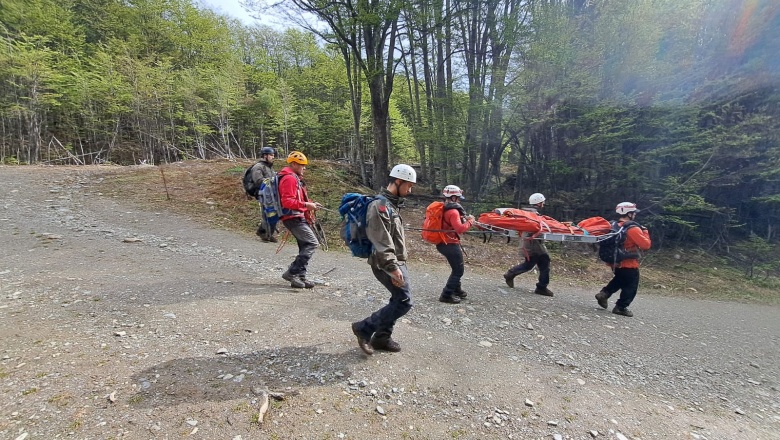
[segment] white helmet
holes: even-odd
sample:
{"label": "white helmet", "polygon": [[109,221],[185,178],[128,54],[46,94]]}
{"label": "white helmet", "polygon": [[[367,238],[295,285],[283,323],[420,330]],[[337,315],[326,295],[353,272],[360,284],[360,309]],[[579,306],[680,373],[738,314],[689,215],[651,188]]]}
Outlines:
{"label": "white helmet", "polygon": [[533,193],[529,198],[529,204],[531,205],[535,205],[544,202],[546,200],[543,194],[539,193]]}
{"label": "white helmet", "polygon": [[396,178],[407,181],[412,183],[416,183],[416,172],[411,166],[404,164],[399,164],[394,166],[390,173],[390,177]]}
{"label": "white helmet", "polygon": [[447,198],[454,196],[458,196],[460,199],[464,199],[463,194],[463,192],[458,186],[454,185],[446,185],[442,191],[442,195]]}
{"label": "white helmet", "polygon": [[616,210],[617,214],[625,215],[631,212],[639,212],[638,208],[637,210],[636,204],[629,202],[622,202],[617,205]]}

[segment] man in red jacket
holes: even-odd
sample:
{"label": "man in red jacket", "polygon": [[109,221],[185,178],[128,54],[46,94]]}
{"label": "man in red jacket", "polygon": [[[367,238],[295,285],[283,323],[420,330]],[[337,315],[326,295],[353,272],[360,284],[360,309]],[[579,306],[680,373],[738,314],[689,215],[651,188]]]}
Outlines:
{"label": "man in red jacket", "polygon": [[321,209],[323,205],[309,200],[305,184],[301,178],[308,163],[306,156],[301,152],[293,151],[287,157],[288,166],[278,172],[279,185],[278,185],[280,201],[283,208],[280,219],[284,225],[297,240],[299,252],[295,259],[290,265],[287,271],[281,277],[291,283],[291,287],[298,288],[314,288],[314,283],[306,279],[306,275],[308,263],[319,244],[318,240],[307,220],[307,211]]}
{"label": "man in red jacket", "polygon": [[[638,258],[627,258],[618,263],[609,265],[613,268],[614,275],[612,279],[595,297],[599,305],[606,310],[608,306],[608,298],[620,289],[620,296],[612,311],[612,313],[630,317],[634,315],[628,308],[636,296],[640,278]],[[649,233],[646,228],[634,221],[639,211],[634,203],[628,202],[622,202],[616,206],[616,211],[620,216],[618,222],[619,226],[626,228],[626,239],[624,245],[626,251],[630,253],[636,253],[640,250],[648,250],[651,246],[651,241]]]}
{"label": "man in red jacket", "polygon": [[442,229],[448,231],[443,234],[444,241],[436,245],[437,251],[446,258],[451,268],[451,273],[438,301],[454,304],[460,303],[468,294],[462,290],[461,279],[464,273],[464,260],[459,235],[465,232],[473,226],[475,218],[471,215],[467,216],[459,201],[464,199],[463,192],[457,185],[447,185],[443,190],[442,194],[445,199],[442,221]]}

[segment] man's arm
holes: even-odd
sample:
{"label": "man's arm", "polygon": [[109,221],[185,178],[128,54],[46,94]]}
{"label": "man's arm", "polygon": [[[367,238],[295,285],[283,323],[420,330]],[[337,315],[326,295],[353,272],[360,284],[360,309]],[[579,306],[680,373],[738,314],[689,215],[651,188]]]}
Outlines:
{"label": "man's arm", "polygon": [[390,208],[384,204],[382,200],[377,200],[369,205],[366,216],[367,222],[366,233],[368,238],[372,243],[375,250],[374,255],[376,266],[384,270],[389,273],[398,270],[397,259],[395,253],[395,247],[391,231],[392,221],[390,214]]}
{"label": "man's arm", "polygon": [[474,219],[473,216],[469,216],[467,221],[464,224],[461,220],[460,212],[456,209],[449,209],[444,212],[444,219],[447,224],[451,226],[455,233],[460,234],[465,232],[470,229],[473,224]]}
{"label": "man's arm", "polygon": [[649,231],[641,227],[638,226],[629,228],[626,233],[627,235],[627,239],[631,241],[638,249],[642,250],[646,250],[650,249],[651,245],[651,241]]}

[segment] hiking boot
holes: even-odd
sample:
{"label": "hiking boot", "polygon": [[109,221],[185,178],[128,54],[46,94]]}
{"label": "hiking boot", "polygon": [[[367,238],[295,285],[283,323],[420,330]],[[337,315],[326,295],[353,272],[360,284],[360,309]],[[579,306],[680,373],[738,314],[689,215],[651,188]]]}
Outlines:
{"label": "hiking boot", "polygon": [[315,287],[315,283],[306,279],[305,276],[299,276],[299,279],[304,283],[304,287],[307,289],[311,289]]}
{"label": "hiking boot", "polygon": [[[291,274],[289,270],[282,274],[282,278],[287,281],[291,282],[291,287],[296,288],[305,288],[306,286],[305,282],[301,279],[302,278],[298,275]],[[307,288],[314,287],[313,282],[311,286]]]}
{"label": "hiking boot", "polygon": [[459,297],[462,299],[466,298],[468,296],[467,292],[466,292],[461,289],[457,289],[459,290],[455,291],[454,295]]}
{"label": "hiking boot", "polygon": [[266,232],[262,225],[256,230],[256,235],[261,237],[263,239],[266,234]]}
{"label": "hiking boot", "polygon": [[547,288],[543,288],[537,287],[534,292],[536,294],[544,296],[553,297],[554,293]]}
{"label": "hiking boot", "polygon": [[442,295],[439,297],[439,301],[444,303],[457,304],[461,302],[461,298],[457,296],[451,295]]}
{"label": "hiking boot", "polygon": [[263,236],[262,235],[261,240],[264,242],[268,242],[277,243],[278,241],[276,237],[272,236],[269,237]]}
{"label": "hiking boot", "polygon": [[606,293],[603,290],[598,293],[595,296],[599,306],[604,309],[608,308],[608,297]]}
{"label": "hiking boot", "polygon": [[633,316],[633,313],[627,308],[626,308],[615,306],[612,311],[612,313],[624,316],[631,317]]}
{"label": "hiking boot", "polygon": [[372,336],[370,343],[373,349],[391,352],[400,352],[401,348],[399,344],[395,341],[390,338],[382,339],[378,339]]}
{"label": "hiking boot", "polygon": [[351,324],[351,328],[353,333],[357,339],[358,345],[363,352],[368,355],[372,355],[374,352],[369,340],[362,335],[359,328],[359,322],[355,322]]}
{"label": "hiking boot", "polygon": [[503,276],[507,285],[511,288],[514,288],[514,276],[509,274],[510,273],[507,273],[503,275]]}

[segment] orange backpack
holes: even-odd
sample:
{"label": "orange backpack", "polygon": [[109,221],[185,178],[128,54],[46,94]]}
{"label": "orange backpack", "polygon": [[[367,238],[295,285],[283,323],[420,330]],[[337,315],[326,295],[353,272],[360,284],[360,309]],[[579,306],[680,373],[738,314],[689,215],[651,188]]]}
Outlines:
{"label": "orange backpack", "polygon": [[433,244],[445,243],[445,237],[442,231],[443,223],[444,203],[440,201],[434,201],[426,209],[425,217],[422,229],[422,237],[424,240]]}

